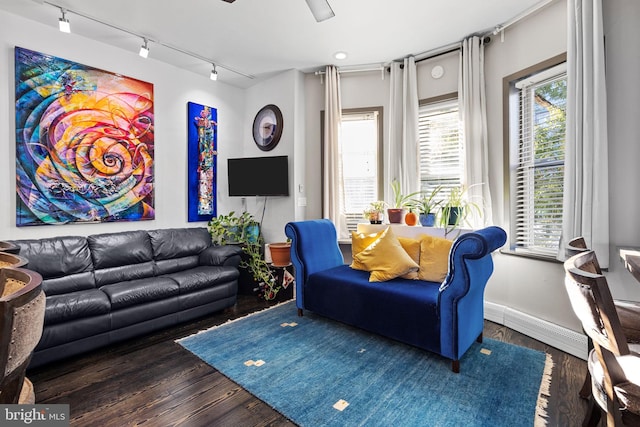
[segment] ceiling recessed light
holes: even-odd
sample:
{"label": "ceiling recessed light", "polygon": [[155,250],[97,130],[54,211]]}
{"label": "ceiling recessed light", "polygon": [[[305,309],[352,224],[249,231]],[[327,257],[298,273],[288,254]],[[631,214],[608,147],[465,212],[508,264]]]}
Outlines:
{"label": "ceiling recessed light", "polygon": [[343,60],[347,58],[347,53],[345,52],[339,51],[341,52],[337,52],[334,54],[334,58],[338,60]]}

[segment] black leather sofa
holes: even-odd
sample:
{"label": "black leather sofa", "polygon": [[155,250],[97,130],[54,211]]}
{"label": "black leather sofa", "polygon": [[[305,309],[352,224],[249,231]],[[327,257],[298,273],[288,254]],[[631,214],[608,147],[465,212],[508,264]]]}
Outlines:
{"label": "black leather sofa", "polygon": [[209,314],[234,305],[236,301],[241,247],[230,245],[222,246],[212,245],[210,236],[205,228],[180,228],[98,234],[86,237],[72,236],[13,241],[20,249],[19,255],[28,259],[28,268],[41,274],[46,298],[46,309],[42,337],[35,350],[30,364],[32,368]]}

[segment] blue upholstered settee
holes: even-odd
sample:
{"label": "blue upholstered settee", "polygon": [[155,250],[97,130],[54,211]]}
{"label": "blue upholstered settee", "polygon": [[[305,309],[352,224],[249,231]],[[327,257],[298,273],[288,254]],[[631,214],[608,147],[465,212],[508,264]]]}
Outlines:
{"label": "blue upholstered settee", "polygon": [[484,289],[493,269],[491,252],[501,247],[506,242],[506,233],[501,228],[493,226],[461,235],[454,241],[449,254],[449,267],[446,277],[442,283],[397,278],[386,282],[369,282],[369,272],[352,269],[346,265],[338,245],[335,227],[331,221],[323,219],[287,223],[285,233],[292,240],[291,255],[296,277],[296,300],[299,315],[303,315],[304,309],[441,355],[452,360],[452,371],[459,372],[461,358],[475,340],[481,340],[484,322]]}

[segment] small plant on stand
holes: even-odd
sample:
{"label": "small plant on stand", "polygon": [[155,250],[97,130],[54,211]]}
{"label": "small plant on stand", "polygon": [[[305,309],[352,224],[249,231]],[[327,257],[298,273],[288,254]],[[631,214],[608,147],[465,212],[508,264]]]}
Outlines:
{"label": "small plant on stand", "polygon": [[381,224],[383,220],[385,207],[386,207],[386,203],[383,201],[375,201],[370,203],[370,205],[364,210],[363,215],[364,218],[370,221],[371,224]]}

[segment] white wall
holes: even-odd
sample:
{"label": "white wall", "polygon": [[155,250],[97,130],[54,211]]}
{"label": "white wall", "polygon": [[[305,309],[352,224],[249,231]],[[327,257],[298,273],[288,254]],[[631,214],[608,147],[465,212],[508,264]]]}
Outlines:
{"label": "white wall", "polygon": [[637,80],[640,75],[640,50],[636,44],[640,39],[640,3],[636,0],[603,0],[606,54],[609,159],[610,222],[609,226],[611,247],[608,280],[615,298],[640,301],[640,284],[631,278],[620,262],[617,247],[622,246],[640,247],[640,193],[637,189],[640,181],[640,169],[637,164],[640,157],[640,121],[638,117],[640,110],[640,85]]}
{"label": "white wall", "polygon": [[[246,91],[246,104],[243,128],[242,155],[246,157],[288,155],[289,159],[289,197],[271,197],[266,200],[267,204],[262,225],[262,232],[266,242],[285,241],[284,227],[286,223],[296,218],[296,197],[299,178],[295,168],[296,152],[295,148],[300,131],[305,126],[301,119],[305,116],[295,108],[299,105],[301,72],[291,70],[275,76],[266,81],[253,86]],[[276,104],[283,113],[283,132],[280,141],[272,151],[265,152],[259,149],[253,141],[252,128],[254,117],[261,108],[269,104]],[[260,221],[265,201],[265,197],[250,197],[245,200],[247,209]]]}
{"label": "white wall", "polygon": [[[152,59],[142,59],[136,53],[119,49],[73,34],[64,34],[53,28],[3,12],[0,12],[0,73],[3,83],[0,87],[0,145],[3,154],[0,158],[0,239],[36,238],[60,235],[83,235],[126,230],[194,226],[205,226],[205,222],[187,223],[187,102],[191,101],[218,108],[218,155],[219,175],[218,186],[226,188],[226,158],[243,155],[240,144],[242,140],[245,117],[244,91],[220,82],[212,82],[207,75],[200,76]],[[155,220],[148,221],[50,226],[15,227],[15,139],[14,46],[19,46],[153,83],[154,87],[155,141]],[[218,210],[224,212],[230,202],[224,194],[218,202]]]}

